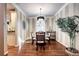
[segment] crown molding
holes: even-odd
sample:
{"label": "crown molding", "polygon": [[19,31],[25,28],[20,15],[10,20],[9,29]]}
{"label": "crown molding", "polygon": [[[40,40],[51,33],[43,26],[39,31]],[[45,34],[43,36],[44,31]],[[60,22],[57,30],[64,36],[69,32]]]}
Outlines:
{"label": "crown molding", "polygon": [[4,51],[4,56],[8,55],[8,51],[6,51],[5,53]]}
{"label": "crown molding", "polygon": [[55,15],[55,16],[66,7],[69,3],[65,3],[57,12]]}
{"label": "crown molding", "polygon": [[12,3],[13,6],[24,15],[27,16],[23,10],[15,3]]}

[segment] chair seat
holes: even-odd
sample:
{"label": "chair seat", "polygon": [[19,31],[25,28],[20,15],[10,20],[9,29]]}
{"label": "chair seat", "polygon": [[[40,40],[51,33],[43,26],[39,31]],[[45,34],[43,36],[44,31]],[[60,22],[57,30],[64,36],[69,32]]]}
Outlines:
{"label": "chair seat", "polygon": [[37,43],[44,43],[44,41],[37,41]]}
{"label": "chair seat", "polygon": [[35,36],[34,38],[33,36],[33,40],[36,40]]}
{"label": "chair seat", "polygon": [[45,40],[49,40],[48,36],[47,38],[46,36]]}

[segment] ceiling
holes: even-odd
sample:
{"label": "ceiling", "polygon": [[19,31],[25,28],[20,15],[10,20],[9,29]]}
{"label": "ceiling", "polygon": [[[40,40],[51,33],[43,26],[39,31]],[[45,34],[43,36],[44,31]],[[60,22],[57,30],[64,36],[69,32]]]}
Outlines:
{"label": "ceiling", "polygon": [[40,7],[42,9],[41,12],[42,15],[47,16],[51,16],[55,15],[55,13],[66,3],[17,3],[17,4],[24,12],[24,14],[25,12],[27,16],[36,16],[40,15]]}

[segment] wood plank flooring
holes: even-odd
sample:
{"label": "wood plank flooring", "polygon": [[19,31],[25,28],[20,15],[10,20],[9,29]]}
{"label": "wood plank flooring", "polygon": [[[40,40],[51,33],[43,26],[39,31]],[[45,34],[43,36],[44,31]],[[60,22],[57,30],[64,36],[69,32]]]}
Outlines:
{"label": "wood plank flooring", "polygon": [[40,50],[36,51],[36,45],[35,44],[33,45],[30,43],[25,43],[22,47],[20,51],[18,48],[12,47],[8,47],[8,56],[67,56],[67,53],[65,51],[65,47],[59,43],[55,41],[51,41],[51,44],[47,44],[45,47],[45,50]]}

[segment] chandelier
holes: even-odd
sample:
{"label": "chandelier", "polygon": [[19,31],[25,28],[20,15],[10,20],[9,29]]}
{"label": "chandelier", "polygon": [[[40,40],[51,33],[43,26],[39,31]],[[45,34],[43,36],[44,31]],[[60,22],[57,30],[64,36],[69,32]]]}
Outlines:
{"label": "chandelier", "polygon": [[42,8],[40,8],[40,16],[37,17],[37,20],[42,19],[44,19],[44,16],[41,15],[41,12]]}

